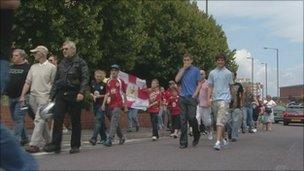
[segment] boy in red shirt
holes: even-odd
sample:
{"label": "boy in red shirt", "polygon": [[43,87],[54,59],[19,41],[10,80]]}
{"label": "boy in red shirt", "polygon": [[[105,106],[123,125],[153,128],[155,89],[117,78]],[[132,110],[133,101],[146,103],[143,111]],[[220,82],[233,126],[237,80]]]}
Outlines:
{"label": "boy in red shirt", "polygon": [[153,79],[151,83],[151,87],[149,90],[149,101],[148,112],[150,113],[152,126],[152,140],[155,141],[159,138],[158,129],[158,116],[160,109],[160,104],[162,99],[160,90],[159,89],[159,82],[157,79]]}
{"label": "boy in red shirt", "polygon": [[174,130],[174,133],[170,134],[175,138],[179,137],[178,136],[178,132],[180,128],[180,114],[179,99],[177,87],[171,89],[171,96],[168,100],[168,107],[171,114],[172,124],[172,130]]}
{"label": "boy in red shirt", "polygon": [[118,65],[115,64],[111,66],[111,78],[108,80],[106,88],[106,93],[102,106],[102,110],[105,111],[105,105],[107,101],[107,103],[109,111],[109,113],[111,116],[111,120],[109,134],[107,140],[104,145],[109,147],[112,146],[112,140],[115,134],[116,131],[119,138],[119,144],[123,144],[125,141],[125,139],[123,135],[120,130],[121,129],[117,129],[119,125],[119,116],[122,111],[123,107],[125,112],[127,111],[126,101],[126,85],[124,81],[119,78],[118,79],[118,75],[120,68]]}

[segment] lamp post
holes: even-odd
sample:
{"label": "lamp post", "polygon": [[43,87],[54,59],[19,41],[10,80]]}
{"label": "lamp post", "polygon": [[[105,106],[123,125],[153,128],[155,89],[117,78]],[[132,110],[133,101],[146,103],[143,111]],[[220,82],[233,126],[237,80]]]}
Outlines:
{"label": "lamp post", "polygon": [[206,0],[206,13],[208,16],[208,0]]}
{"label": "lamp post", "polygon": [[277,97],[278,99],[280,95],[279,90],[279,49],[275,48],[268,47],[264,47],[265,50],[275,50],[276,51],[277,65]]}
{"label": "lamp post", "polygon": [[247,57],[247,59],[251,59],[252,68],[250,69],[252,69],[251,76],[251,83],[252,81],[251,86],[252,94],[254,94],[254,88],[253,90],[254,86],[254,58],[252,57]]}
{"label": "lamp post", "polygon": [[260,63],[263,64],[265,67],[265,98],[268,94],[267,93],[267,63]]}

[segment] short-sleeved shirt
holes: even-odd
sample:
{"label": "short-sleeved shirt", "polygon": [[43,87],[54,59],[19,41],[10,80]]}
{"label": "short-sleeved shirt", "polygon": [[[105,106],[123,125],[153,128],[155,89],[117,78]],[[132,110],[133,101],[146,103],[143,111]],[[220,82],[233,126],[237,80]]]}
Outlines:
{"label": "short-sleeved shirt", "polygon": [[230,104],[230,108],[239,108],[243,107],[241,105],[241,100],[242,100],[240,96],[244,91],[243,87],[240,83],[237,83],[233,84],[231,88],[232,88],[231,93],[232,91],[232,96]]}
{"label": "short-sleeved shirt", "polygon": [[162,98],[162,96],[160,90],[156,89],[154,90],[150,90],[149,93],[149,104],[151,104],[155,102],[156,100],[157,102],[157,104],[152,106],[148,108],[148,112],[151,113],[158,113],[160,110],[160,105]]}
{"label": "short-sleeved shirt", "polygon": [[168,107],[170,111],[170,113],[174,116],[179,115],[181,112],[179,105],[179,96],[173,97],[175,96],[171,96],[168,101]]}
{"label": "short-sleeved shirt", "polygon": [[23,86],[29,70],[30,69],[30,65],[27,63],[22,63],[24,64],[16,65],[11,65],[9,71],[9,80],[6,86],[6,91],[7,95],[11,98],[16,98],[20,96],[22,91]]}
{"label": "short-sleeved shirt", "polygon": [[106,89],[106,93],[109,95],[108,98],[108,106],[111,110],[112,109],[116,107],[123,107],[123,102],[124,104],[123,97],[123,93],[126,93],[126,85],[124,81],[118,78],[113,79],[112,77],[107,83]]}
{"label": "short-sleeved shirt", "polygon": [[233,83],[232,73],[226,67],[220,68],[218,67],[216,68],[210,72],[208,79],[209,86],[213,86],[213,90],[212,97],[213,101],[223,101],[230,102],[231,98],[230,87]]}
{"label": "short-sleeved shirt", "polygon": [[201,87],[199,91],[199,98],[198,96],[199,100],[199,106],[203,107],[207,107],[208,105],[208,98],[210,97],[207,97],[208,93],[207,94],[208,90],[208,82],[209,81],[205,80]]}
{"label": "short-sleeved shirt", "polygon": [[181,84],[181,91],[180,96],[184,97],[188,96],[192,96],[194,93],[201,78],[200,75],[200,71],[197,67],[191,66],[185,70],[180,82]]}
{"label": "short-sleeved shirt", "polygon": [[254,97],[252,93],[248,91],[245,91],[244,96],[244,106],[247,107],[251,107],[252,105],[253,100],[254,102]]}
{"label": "short-sleeved shirt", "polygon": [[[99,94],[100,95],[105,95],[106,93],[106,83],[105,83],[102,81],[98,83],[97,83],[94,79],[91,84],[91,92],[93,95],[96,90]],[[94,103],[95,106],[100,106],[102,104],[104,97],[100,97],[99,99],[98,97]]]}
{"label": "short-sleeved shirt", "polygon": [[30,69],[27,75],[26,82],[27,83],[31,86],[30,91],[31,95],[42,97],[46,97],[50,95],[50,91],[55,77],[56,71],[56,66],[47,61],[42,64],[40,63],[33,64]]}

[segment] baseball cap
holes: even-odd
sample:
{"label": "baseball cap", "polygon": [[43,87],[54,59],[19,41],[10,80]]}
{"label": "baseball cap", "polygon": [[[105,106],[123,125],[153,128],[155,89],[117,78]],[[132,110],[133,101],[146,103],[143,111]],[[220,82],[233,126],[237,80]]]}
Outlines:
{"label": "baseball cap", "polygon": [[112,64],[114,65],[111,65],[111,69],[116,69],[120,70],[120,66],[116,64]]}
{"label": "baseball cap", "polygon": [[44,46],[40,45],[38,46],[34,49],[30,50],[30,52],[35,53],[33,52],[38,52],[38,51],[45,54],[46,56],[48,53],[48,49]]}

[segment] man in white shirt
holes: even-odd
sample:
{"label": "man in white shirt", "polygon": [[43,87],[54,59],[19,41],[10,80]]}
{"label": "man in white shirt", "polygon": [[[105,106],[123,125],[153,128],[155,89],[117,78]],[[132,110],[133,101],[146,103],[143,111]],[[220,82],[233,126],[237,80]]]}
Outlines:
{"label": "man in white shirt", "polygon": [[31,50],[35,59],[38,63],[32,65],[29,71],[21,94],[20,101],[22,103],[24,103],[26,93],[30,90],[30,95],[29,104],[33,110],[35,114],[35,118],[34,122],[35,126],[32,134],[29,148],[25,150],[31,153],[35,153],[40,151],[38,146],[43,137],[47,144],[51,139],[47,125],[46,121],[40,116],[40,108],[48,102],[50,92],[56,72],[56,67],[47,60],[48,49],[43,46],[37,46],[35,49]]}

